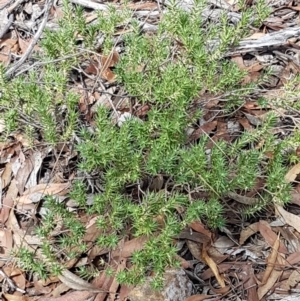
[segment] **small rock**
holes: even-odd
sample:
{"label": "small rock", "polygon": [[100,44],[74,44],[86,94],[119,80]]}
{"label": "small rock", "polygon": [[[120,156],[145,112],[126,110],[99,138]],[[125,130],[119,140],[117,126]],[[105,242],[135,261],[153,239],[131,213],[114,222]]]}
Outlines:
{"label": "small rock", "polygon": [[192,295],[192,283],[186,275],[185,270],[176,270],[172,269],[167,271],[164,276],[165,279],[163,289],[160,291],[156,291],[152,289],[150,284],[152,279],[151,277],[147,277],[145,283],[140,286],[135,287],[130,293],[128,297],[132,301],[181,301]]}

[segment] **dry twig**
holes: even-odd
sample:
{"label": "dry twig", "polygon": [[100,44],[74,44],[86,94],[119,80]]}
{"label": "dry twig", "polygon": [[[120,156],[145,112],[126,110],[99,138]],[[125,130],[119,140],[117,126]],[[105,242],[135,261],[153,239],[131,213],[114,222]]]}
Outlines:
{"label": "dry twig", "polygon": [[11,68],[6,71],[5,76],[7,78],[11,78],[18,68],[27,60],[41,36],[47,22],[50,10],[51,6],[52,8],[53,2],[55,0],[48,0],[47,4],[46,4],[44,9],[45,11],[43,20],[31,43],[22,57],[19,61],[14,64]]}

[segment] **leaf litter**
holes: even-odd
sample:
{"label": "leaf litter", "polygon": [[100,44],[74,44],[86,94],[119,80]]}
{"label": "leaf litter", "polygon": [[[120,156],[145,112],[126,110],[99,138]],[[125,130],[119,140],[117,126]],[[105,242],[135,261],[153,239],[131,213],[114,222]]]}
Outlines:
{"label": "leaf litter", "polygon": [[[299,207],[292,213],[277,204],[275,214],[283,220],[282,226],[272,227],[271,222],[271,215],[239,229],[234,236],[240,243],[235,244],[221,233],[211,232],[198,221],[192,222],[184,233],[174,239],[178,242],[182,241],[186,247],[179,255],[188,270],[206,283],[205,293],[187,297],[185,301],[208,300],[217,296],[223,300],[232,296],[246,295],[247,300],[270,300],[279,293],[283,296],[298,291],[300,279],[299,272],[293,267],[300,262],[300,250],[287,235],[281,235],[285,226],[289,226],[293,235],[299,240],[300,232]],[[1,225],[0,240],[1,254],[7,261],[1,261],[1,266],[7,265],[4,270],[14,284],[13,289],[29,290],[30,287],[37,286],[37,282],[29,280],[23,271],[14,268],[10,260],[10,253],[14,246],[24,245],[34,251],[39,242],[36,236],[21,228],[20,212],[30,216],[45,195],[60,197],[66,196],[70,187],[69,182],[60,182],[54,177],[60,170],[46,168],[45,159],[48,155],[48,150],[29,150],[25,138],[19,137],[18,141],[2,145],[0,151],[1,175],[1,206],[0,217]],[[286,24],[288,18],[293,26],[299,16],[299,5],[288,2],[278,7],[272,3],[273,13],[264,21],[264,31],[254,33],[238,45],[239,53],[228,53],[229,58],[242,70],[248,72],[243,79],[244,84],[254,81],[261,76],[268,66],[278,66],[271,81],[264,83],[266,92],[263,97],[274,99],[278,97],[278,89],[299,73],[299,54],[297,41],[290,40],[294,29],[289,30]],[[235,121],[249,132],[262,121],[264,114],[274,109],[259,104],[255,98],[247,100],[231,119],[216,115],[211,116],[211,112],[218,112],[221,108],[220,102],[204,92],[202,98],[208,100],[202,124],[192,129],[187,142],[192,144],[204,135],[209,136],[212,142],[220,140],[232,141],[241,129],[237,127]],[[40,283],[39,296],[27,296],[3,291],[2,296],[7,300],[77,301],[86,300],[97,293],[95,300],[115,300],[119,287],[115,278],[109,276],[103,271],[90,284],[66,269],[60,279],[67,287],[62,295],[51,296],[57,281],[51,280],[44,286]],[[87,254],[88,260],[92,261],[98,256],[110,254],[108,263],[116,272],[127,268],[127,260],[135,251],[142,250],[148,238],[134,238],[119,242],[118,247],[111,252],[107,249],[100,249],[93,244],[98,234],[93,222],[86,223],[87,232],[84,240],[91,245]],[[39,24],[40,8],[34,5],[20,1],[14,6],[8,1],[0,1],[0,5],[6,5],[7,9],[1,9],[0,34],[9,22],[9,13],[14,14],[21,24],[37,30]],[[29,35],[20,36],[18,31],[8,28],[0,41],[0,61],[8,66],[14,56],[23,55],[33,41]],[[113,68],[119,60],[119,53],[115,51],[109,56],[92,56],[84,72],[114,85],[116,80]],[[98,91],[89,94],[89,103],[85,103],[84,92],[80,109],[87,121],[92,122],[88,107],[103,105],[122,110],[127,109],[127,103],[122,107],[118,101],[116,86],[110,86],[100,95]],[[145,10],[148,16],[151,12],[159,12],[161,8],[159,2],[131,2],[129,6],[137,15]],[[122,111],[120,115],[141,118],[145,117],[152,107],[148,105],[138,105],[130,112]],[[231,201],[245,204],[252,203],[255,197],[234,193],[228,195]],[[299,164],[295,164],[285,175],[286,182],[296,182],[300,172]],[[63,14],[61,7],[57,6],[50,11],[54,19],[49,20],[48,27],[57,26],[57,20]],[[67,166],[63,159],[63,155],[69,160],[76,155],[64,151],[59,159],[60,166]],[[125,300],[132,288],[120,287],[120,300]],[[143,29],[154,31],[156,27],[148,19],[143,21]],[[271,46],[279,46],[274,51],[257,54],[255,50]],[[296,205],[300,204],[299,192],[295,189],[292,193],[292,202]],[[234,11],[233,7],[224,1],[217,4],[212,1],[215,6]],[[107,5],[95,3],[90,9],[107,9]],[[196,270],[194,262],[205,264],[205,270]],[[292,46],[289,52],[282,48],[287,40]],[[280,113],[283,118],[290,118],[288,110]],[[184,8],[188,8],[188,2],[178,3]],[[79,85],[72,87],[80,92],[83,87]],[[88,7],[92,2],[79,1]],[[51,159],[54,167],[57,162],[53,155]],[[28,15],[28,20],[21,17],[24,13]],[[89,88],[94,88],[93,79]],[[232,226],[232,232],[237,231],[236,227]],[[86,21],[93,20],[90,15]],[[220,94],[219,99],[227,96]],[[73,178],[70,172],[68,180]],[[34,51],[39,51],[37,44]],[[119,31],[119,36],[125,32]],[[139,72],[143,72],[143,66]]]}

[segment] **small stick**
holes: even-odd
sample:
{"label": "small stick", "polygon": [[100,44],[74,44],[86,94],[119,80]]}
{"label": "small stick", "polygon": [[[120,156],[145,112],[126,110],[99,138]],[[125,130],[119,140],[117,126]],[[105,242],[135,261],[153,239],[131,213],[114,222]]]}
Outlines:
{"label": "small stick", "polygon": [[93,2],[89,0],[70,0],[70,2],[92,9],[97,10],[107,11],[108,9],[107,5]]}
{"label": "small stick", "polygon": [[13,281],[8,277],[2,269],[0,269],[0,274],[7,282],[10,287],[15,291],[17,291],[23,294],[25,294],[25,291],[22,289],[21,289],[15,285]]}
{"label": "small stick", "polygon": [[0,38],[1,40],[4,35],[5,35],[9,28],[12,24],[14,20],[14,18],[13,14],[10,14],[9,18],[7,22],[3,28],[0,32]]}
{"label": "small stick", "polygon": [[14,1],[15,0],[11,0],[5,3],[0,7],[0,12],[2,10],[13,3]]}
{"label": "small stick", "polygon": [[15,2],[13,0],[13,4],[9,7],[8,8],[8,12],[10,13],[20,6],[24,1],[25,3],[25,0],[19,0]]}
{"label": "small stick", "polygon": [[15,72],[27,59],[30,55],[41,36],[48,19],[48,18],[51,6],[52,8],[53,2],[55,0],[48,0],[48,1],[45,7],[45,11],[44,18],[42,22],[31,43],[22,57],[19,61],[14,64],[11,68],[6,71],[5,76],[8,79],[12,77]]}

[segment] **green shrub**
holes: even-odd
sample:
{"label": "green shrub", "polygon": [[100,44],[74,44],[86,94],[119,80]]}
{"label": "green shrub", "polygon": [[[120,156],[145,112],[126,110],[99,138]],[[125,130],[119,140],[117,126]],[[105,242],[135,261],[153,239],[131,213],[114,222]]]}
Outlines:
{"label": "green shrub", "polygon": [[[291,188],[284,180],[286,161],[285,149],[290,145],[300,144],[297,135],[279,144],[271,131],[278,119],[271,112],[262,125],[250,132],[245,132],[231,143],[217,140],[209,151],[207,147],[210,137],[206,134],[193,143],[187,143],[187,128],[195,125],[202,113],[201,109],[191,110],[195,105],[193,100],[204,90],[216,95],[227,94],[227,103],[223,109],[230,113],[238,108],[255,84],[241,87],[241,82],[245,74],[224,55],[227,49],[238,42],[237,38],[246,35],[248,23],[260,21],[264,16],[262,2],[256,7],[256,11],[244,10],[240,22],[233,26],[224,15],[218,23],[208,23],[201,15],[206,2],[200,0],[191,12],[184,12],[173,3],[162,18],[155,34],[143,34],[136,22],[132,20],[129,10],[117,11],[111,8],[108,15],[99,14],[98,21],[92,25],[85,24],[81,9],[72,10],[65,0],[64,5],[65,15],[60,24],[61,28],[55,32],[47,31],[42,42],[43,52],[42,61],[50,61],[62,57],[66,57],[55,64],[43,64],[40,71],[32,71],[7,83],[2,73],[0,84],[3,88],[2,105],[7,133],[23,127],[28,133],[39,131],[44,141],[54,145],[59,141],[70,143],[75,133],[81,140],[76,147],[80,155],[78,169],[88,174],[96,172],[103,186],[103,192],[94,195],[93,205],[87,205],[86,199],[88,191],[84,182],[74,182],[70,195],[87,214],[98,215],[97,226],[105,231],[97,240],[97,245],[114,248],[121,238],[145,236],[149,238],[143,250],[134,252],[131,258],[132,268],[118,273],[117,278],[120,283],[131,284],[140,283],[150,270],[154,271],[153,287],[160,287],[165,267],[179,264],[175,259],[176,249],[173,238],[192,221],[200,220],[212,228],[223,227],[225,223],[222,202],[229,192],[245,193],[253,188],[258,177],[264,177],[266,181],[263,194],[257,195],[257,204],[245,209],[245,213],[254,214],[273,202],[288,203]],[[151,108],[144,119],[130,118],[119,127],[113,123],[111,110],[100,106],[95,115],[95,126],[92,132],[80,126],[78,112],[78,96],[68,90],[70,71],[87,55],[84,51],[79,54],[75,32],[86,38],[83,46],[93,50],[95,37],[101,32],[104,39],[102,53],[110,53],[114,45],[113,38],[116,28],[124,25],[130,32],[124,35],[124,52],[114,71],[117,75],[118,83],[141,104],[146,104]],[[58,274],[65,261],[55,256],[56,250],[63,250],[66,261],[86,251],[85,244],[74,250],[85,233],[84,225],[76,219],[76,214],[70,212],[53,198],[47,198],[45,206],[50,209],[36,232],[43,242],[41,249],[47,263],[36,260],[28,250],[20,249],[18,255],[20,265],[27,270],[32,270],[44,278],[48,272]],[[62,219],[67,232],[53,244],[46,239],[53,229],[57,219]],[[159,191],[144,189],[142,184],[158,176],[164,177],[163,187]],[[209,196],[203,199],[192,199],[191,191],[203,191]],[[254,146],[263,139],[265,143],[258,150]],[[265,154],[270,150],[275,154],[271,160]],[[216,47],[209,47],[209,42],[220,41]],[[139,190],[138,197],[133,197],[133,189]],[[87,269],[80,272],[87,277]]]}

